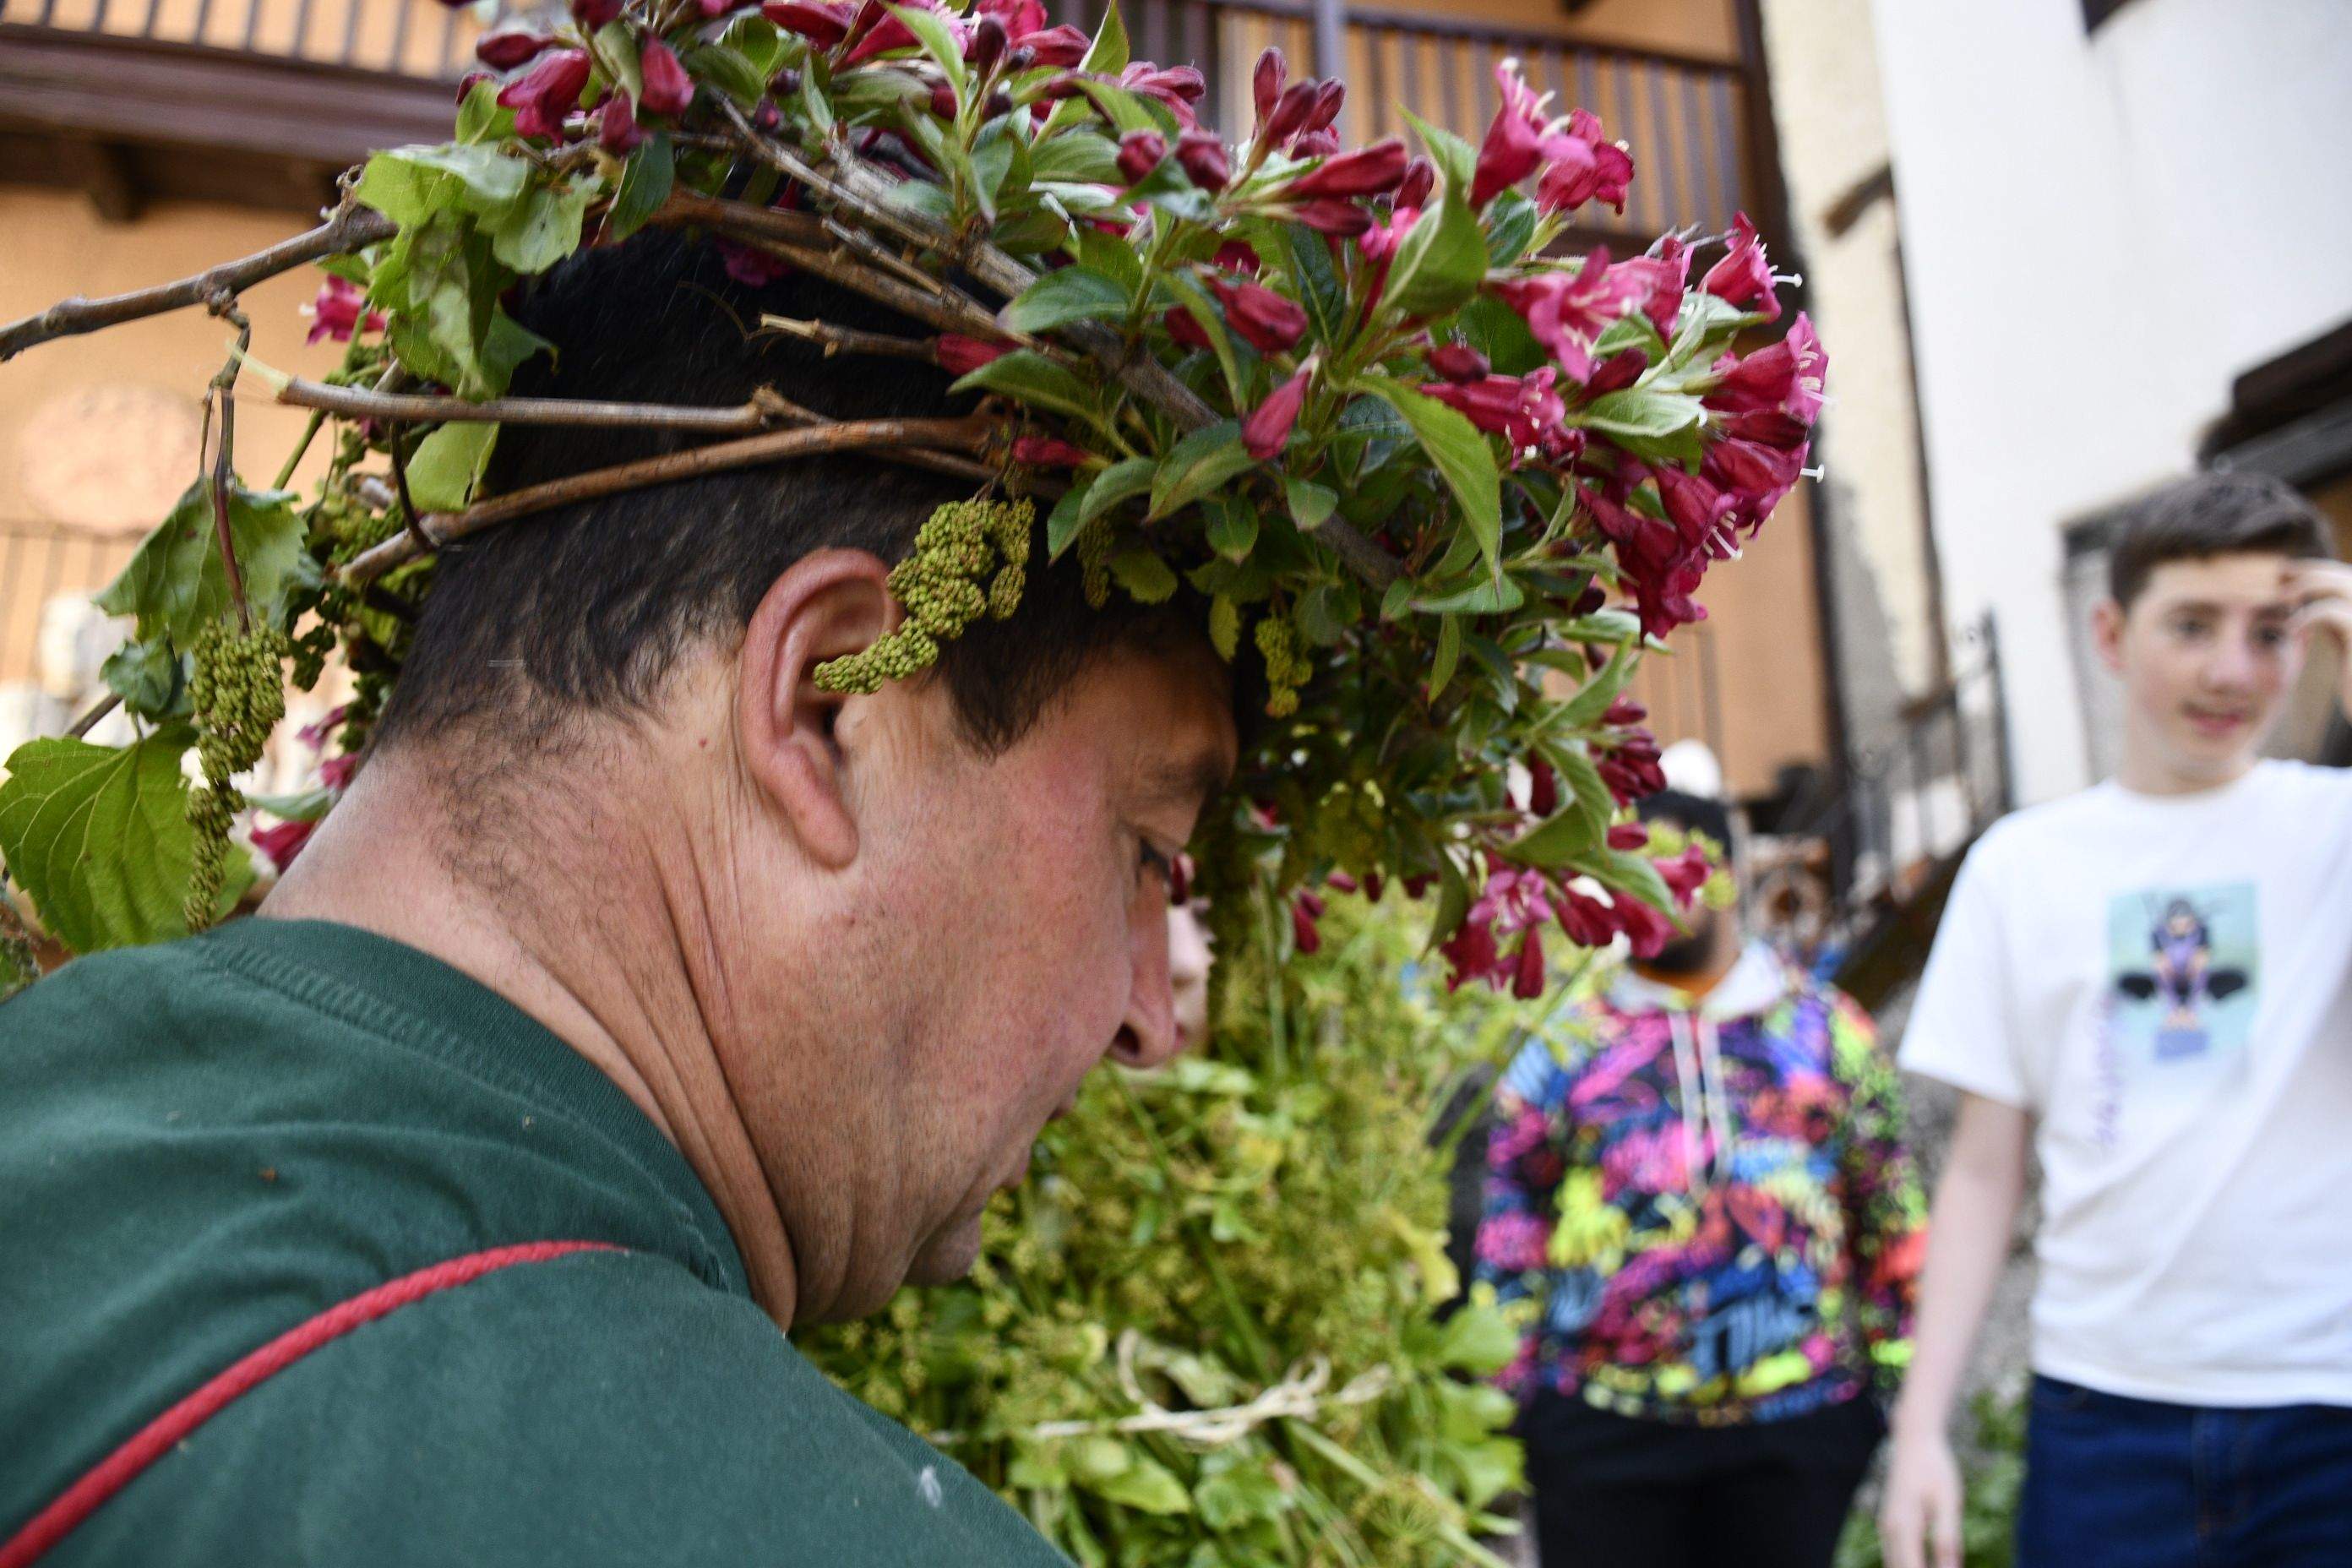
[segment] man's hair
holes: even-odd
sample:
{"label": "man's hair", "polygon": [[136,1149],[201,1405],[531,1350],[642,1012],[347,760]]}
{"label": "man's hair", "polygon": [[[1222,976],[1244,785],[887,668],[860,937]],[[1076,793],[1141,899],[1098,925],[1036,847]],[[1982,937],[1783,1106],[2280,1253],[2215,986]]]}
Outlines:
{"label": "man's hair", "polygon": [[1732,826],[1728,810],[1722,801],[1670,789],[1643,797],[1636,805],[1636,816],[1644,823],[1664,821],[1706,835],[1727,854],[1732,849]]}
{"label": "man's hair", "polygon": [[[382,728],[389,740],[427,739],[457,730],[528,747],[546,744],[578,713],[642,714],[688,648],[739,637],[776,577],[814,550],[845,546],[896,563],[935,507],[975,494],[978,483],[909,467],[872,449],[804,458],[651,486],[503,523],[445,546]],[[511,312],[555,345],[517,375],[512,394],[700,406],[741,405],[761,386],[832,418],[937,417],[969,412],[974,399],[949,395],[950,375],[925,360],[825,353],[805,340],[759,329],[764,313],[919,340],[929,329],[800,272],[755,289],[733,280],[715,247],[650,230],[622,245],[580,253],[518,293]],[[966,739],[986,752],[1015,742],[1090,657],[1115,646],[1181,639],[1191,609],[1184,598],[1146,611],[1116,591],[1101,610],[1087,604],[1074,559],[1045,565],[1041,506],[1023,599],[1009,621],[980,620],[942,646],[937,667]],[[509,425],[501,431],[484,492],[498,493],[706,442],[711,437],[649,429]]]}
{"label": "man's hair", "polygon": [[2158,566],[2176,561],[2206,559],[2228,553],[2269,552],[2298,559],[2333,557],[2328,523],[2311,503],[2287,485],[2266,475],[2237,470],[2200,473],[2166,486],[2125,511],[2111,540],[2108,567],[2110,595],[2127,610]]}

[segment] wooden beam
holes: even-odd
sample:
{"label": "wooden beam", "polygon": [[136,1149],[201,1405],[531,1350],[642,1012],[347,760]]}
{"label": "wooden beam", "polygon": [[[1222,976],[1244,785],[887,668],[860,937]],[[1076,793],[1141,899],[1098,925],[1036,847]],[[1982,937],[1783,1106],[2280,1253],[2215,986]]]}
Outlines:
{"label": "wooden beam", "polygon": [[60,144],[60,162],[69,180],[88,196],[94,209],[105,223],[121,225],[135,222],[144,205],[144,195],[129,154],[120,143],[68,138]]}

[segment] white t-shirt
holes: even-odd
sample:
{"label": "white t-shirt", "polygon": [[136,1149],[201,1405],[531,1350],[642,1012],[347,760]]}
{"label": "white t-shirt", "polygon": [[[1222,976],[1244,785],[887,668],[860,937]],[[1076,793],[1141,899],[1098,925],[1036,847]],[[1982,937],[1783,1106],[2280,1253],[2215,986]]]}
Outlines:
{"label": "white t-shirt", "polygon": [[2186,796],[2146,796],[2111,783],[2005,818],[1967,857],[1937,939],[1899,1052],[1904,1067],[2034,1114],[2043,1183],[2032,1358],[2037,1372],[2118,1394],[2195,1405],[2352,1404],[2352,773],[2272,760],[2227,786]]}

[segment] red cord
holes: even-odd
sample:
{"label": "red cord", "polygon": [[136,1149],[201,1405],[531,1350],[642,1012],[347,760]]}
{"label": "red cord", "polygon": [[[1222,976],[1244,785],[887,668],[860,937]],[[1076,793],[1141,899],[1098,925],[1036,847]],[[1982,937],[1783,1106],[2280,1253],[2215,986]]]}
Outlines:
{"label": "red cord", "polygon": [[313,1317],[238,1360],[133,1435],[0,1546],[0,1568],[26,1568],[164,1453],[233,1401],[309,1352],[351,1331],[425,1297],[516,1264],[546,1261],[577,1252],[625,1250],[607,1243],[551,1240],[485,1250],[440,1263],[367,1290]]}

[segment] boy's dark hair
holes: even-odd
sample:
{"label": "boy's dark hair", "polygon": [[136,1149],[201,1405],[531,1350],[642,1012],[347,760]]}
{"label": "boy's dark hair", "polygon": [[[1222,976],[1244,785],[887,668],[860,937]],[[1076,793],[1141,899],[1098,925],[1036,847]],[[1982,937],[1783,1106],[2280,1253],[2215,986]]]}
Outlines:
{"label": "boy's dark hair", "polygon": [[2261,473],[2236,470],[2200,473],[2164,487],[2125,511],[2111,540],[2108,564],[2110,595],[2127,610],[2158,566],[2179,560],[2201,560],[2232,552],[2273,552],[2296,559],[2332,558],[2329,524],[2310,502],[2284,482]]}
{"label": "boy's dark hair", "polygon": [[1663,820],[1706,835],[1727,854],[1732,848],[1732,826],[1727,807],[1722,801],[1670,789],[1658,792],[1641,799],[1635,806],[1637,818],[1645,823]]}
{"label": "boy's dark hair", "polygon": [[[775,579],[807,552],[832,546],[863,550],[895,563],[937,505],[973,496],[977,483],[912,468],[871,451],[799,459],[645,488],[501,524],[445,547],[381,730],[384,739],[426,738],[457,729],[544,745],[572,713],[642,711],[690,644],[739,635]],[[753,289],[731,279],[715,247],[650,230],[622,245],[580,253],[524,289],[509,308],[557,347],[517,374],[513,395],[713,406],[744,404],[761,385],[832,418],[940,416],[970,412],[975,399],[948,395],[950,376],[924,360],[825,354],[804,340],[759,330],[763,312],[921,340],[929,330],[803,273]],[[1093,655],[1117,645],[1177,639],[1203,624],[1184,597],[1147,611],[1116,590],[1103,610],[1087,605],[1074,559],[1045,566],[1043,522],[1042,504],[1024,593],[1013,618],[979,621],[942,647],[937,667],[968,740],[987,752],[1011,745]],[[485,489],[494,494],[709,441],[710,437],[631,428],[508,426],[501,433]]]}

